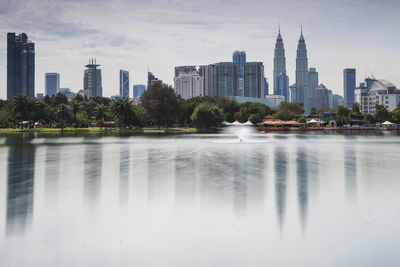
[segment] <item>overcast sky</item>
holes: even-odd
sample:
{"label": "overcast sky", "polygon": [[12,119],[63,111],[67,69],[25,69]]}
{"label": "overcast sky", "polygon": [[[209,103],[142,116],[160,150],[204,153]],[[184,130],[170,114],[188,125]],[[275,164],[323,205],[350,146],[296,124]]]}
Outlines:
{"label": "overcast sky", "polygon": [[103,90],[105,97],[119,93],[119,68],[130,71],[130,93],[132,97],[132,84],[146,84],[148,66],[158,78],[172,85],[175,65],[199,65],[232,60],[232,51],[245,49],[248,61],[264,61],[266,78],[272,77],[274,45],[279,21],[285,46],[290,84],[295,82],[295,60],[296,48],[302,23],[309,56],[309,67],[316,67],[320,77],[319,81],[336,93],[343,94],[343,68],[354,66],[357,70],[357,82],[370,75],[388,80],[400,87],[400,1],[394,0],[290,0],[280,1],[258,0],[230,0],[226,1],[210,0],[89,0],[85,1],[71,0],[66,1],[58,0],[46,1],[42,0],[22,1],[0,0],[0,98],[6,98],[6,32],[25,32],[36,45],[36,92],[44,92],[44,72],[57,72],[61,73],[61,87],[68,87],[75,91],[82,89],[84,66],[92,56],[101,66],[103,77]]}

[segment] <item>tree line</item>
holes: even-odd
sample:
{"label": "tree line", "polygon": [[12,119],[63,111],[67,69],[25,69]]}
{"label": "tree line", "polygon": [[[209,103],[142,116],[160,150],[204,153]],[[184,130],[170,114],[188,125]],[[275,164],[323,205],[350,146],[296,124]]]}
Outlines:
{"label": "tree line", "polygon": [[[186,127],[209,128],[218,127],[223,120],[231,122],[236,120],[243,122],[249,120],[253,123],[261,122],[267,114],[283,120],[296,120],[300,122],[305,122],[304,111],[301,103],[292,103],[282,102],[278,108],[274,109],[261,103],[239,103],[229,98],[218,96],[211,96],[195,97],[184,101],[180,96],[176,94],[172,87],[165,84],[155,83],[144,92],[140,99],[140,103],[136,103],[128,98],[117,97],[113,99],[97,96],[88,98],[78,95],[70,101],[61,93],[51,96],[47,96],[41,100],[23,95],[18,95],[12,101],[0,100],[0,128],[11,128],[22,127],[23,122],[28,122],[29,128],[35,121],[46,127],[59,128],[70,127],[83,128],[93,126],[103,127],[105,121],[114,121],[117,127],[126,128],[161,127],[165,128],[172,127]],[[340,105],[336,110],[325,110],[317,111],[313,109],[310,116],[319,116],[328,111],[334,114],[340,123],[348,123],[355,114],[361,115],[359,107],[356,103],[351,110]],[[375,114],[366,114],[364,121],[371,123],[388,120],[400,122],[400,107],[390,113],[384,107],[377,104]]]}

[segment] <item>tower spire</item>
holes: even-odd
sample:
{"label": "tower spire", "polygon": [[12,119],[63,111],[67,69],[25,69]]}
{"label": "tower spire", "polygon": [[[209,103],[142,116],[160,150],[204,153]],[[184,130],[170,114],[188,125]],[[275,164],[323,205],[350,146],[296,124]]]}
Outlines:
{"label": "tower spire", "polygon": [[280,34],[280,23],[279,21],[278,31]]}

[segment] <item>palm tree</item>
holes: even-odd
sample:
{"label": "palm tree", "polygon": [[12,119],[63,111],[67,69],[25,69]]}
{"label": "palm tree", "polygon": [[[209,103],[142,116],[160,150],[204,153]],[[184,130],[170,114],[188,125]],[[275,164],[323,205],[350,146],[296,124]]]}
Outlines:
{"label": "palm tree", "polygon": [[133,122],[135,118],[135,114],[134,112],[131,104],[129,98],[124,97],[126,98],[117,97],[112,101],[111,105],[111,109],[117,119],[120,126],[120,127],[124,127],[132,125],[132,121]]}
{"label": "palm tree", "polygon": [[61,128],[63,131],[64,127],[64,121],[68,119],[70,116],[70,107],[66,104],[61,104],[56,108],[55,113],[56,117],[61,121]]}
{"label": "palm tree", "polygon": [[74,99],[70,102],[70,105],[73,116],[73,119],[76,124],[77,122],[77,113],[82,109],[82,105],[78,100]]}
{"label": "palm tree", "polygon": [[15,97],[14,98],[12,102],[12,110],[15,114],[19,114],[20,118],[21,127],[22,129],[22,123],[24,119],[30,120],[32,116],[38,105],[37,99],[31,98],[23,94],[20,94]]}

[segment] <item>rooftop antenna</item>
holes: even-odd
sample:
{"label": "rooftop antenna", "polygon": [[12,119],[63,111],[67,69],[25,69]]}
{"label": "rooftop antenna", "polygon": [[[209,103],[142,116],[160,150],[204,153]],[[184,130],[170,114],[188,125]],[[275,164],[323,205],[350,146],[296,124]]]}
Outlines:
{"label": "rooftop antenna", "polygon": [[279,21],[278,31],[280,34],[280,23]]}

